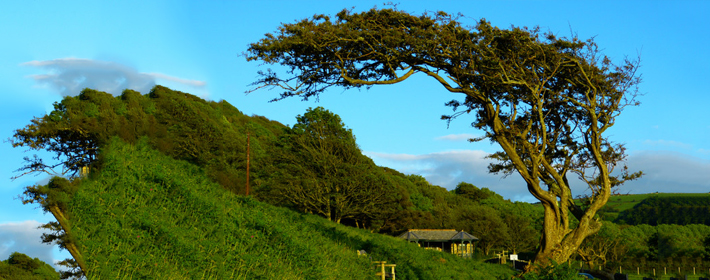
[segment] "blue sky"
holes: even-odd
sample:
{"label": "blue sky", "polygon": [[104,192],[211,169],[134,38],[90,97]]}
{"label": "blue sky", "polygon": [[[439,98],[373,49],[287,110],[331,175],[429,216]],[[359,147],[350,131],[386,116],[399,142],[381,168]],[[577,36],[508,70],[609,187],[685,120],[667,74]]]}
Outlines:
{"label": "blue sky", "polygon": [[[333,89],[321,96],[320,102],[293,100],[268,103],[278,92],[263,90],[246,95],[245,91],[263,65],[248,63],[240,55],[248,46],[283,23],[289,23],[317,14],[332,14],[354,6],[355,12],[383,6],[381,1],[209,1],[95,1],[22,1],[17,4],[0,3],[0,120],[0,138],[5,140],[34,117],[46,114],[63,95],[76,95],[84,86],[115,93],[127,87],[146,92],[152,85],[159,84],[217,101],[226,100],[248,115],[257,114],[290,125],[309,107],[322,106],[338,114],[353,131],[362,150],[379,164],[408,173],[421,174],[435,184],[449,188],[462,181],[489,188],[512,200],[534,201],[516,175],[504,179],[487,173],[485,156],[499,148],[486,142],[471,144],[464,139],[482,133],[469,127],[470,120],[459,118],[448,127],[439,117],[451,111],[444,103],[457,97],[426,77],[417,76],[397,85],[376,87],[368,91]],[[626,109],[610,132],[613,140],[627,143],[629,168],[646,172],[646,177],[621,187],[622,193],[675,192],[710,192],[710,123],[707,107],[710,102],[710,88],[706,85],[710,71],[710,17],[710,1],[500,1],[402,1],[398,9],[416,14],[441,10],[455,14],[461,11],[470,25],[483,17],[498,27],[539,26],[560,36],[568,36],[573,32],[582,38],[595,37],[596,41],[613,60],[642,55],[642,106]],[[9,180],[28,153],[0,142],[0,260],[16,250],[50,262],[69,256],[54,247],[40,244],[38,225],[53,219],[31,205],[23,205],[15,198],[25,187],[47,179],[42,176]],[[575,185],[572,192],[579,194],[585,190],[582,185]]]}

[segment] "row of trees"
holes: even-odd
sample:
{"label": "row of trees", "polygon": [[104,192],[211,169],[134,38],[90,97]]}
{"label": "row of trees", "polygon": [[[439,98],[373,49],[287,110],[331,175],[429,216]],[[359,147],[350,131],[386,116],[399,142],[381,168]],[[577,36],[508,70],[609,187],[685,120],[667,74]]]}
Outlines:
{"label": "row of trees", "polygon": [[613,268],[624,267],[702,267],[710,262],[710,226],[700,224],[686,225],[661,225],[653,226],[644,224],[635,226],[619,225],[605,221],[604,226],[600,232],[588,238],[579,249],[577,253],[577,258],[593,268],[600,266]]}

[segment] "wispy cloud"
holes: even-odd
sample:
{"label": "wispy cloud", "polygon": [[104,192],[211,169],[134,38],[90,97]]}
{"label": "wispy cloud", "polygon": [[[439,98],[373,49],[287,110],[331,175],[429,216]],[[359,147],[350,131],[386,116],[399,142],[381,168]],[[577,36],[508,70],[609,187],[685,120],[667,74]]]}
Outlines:
{"label": "wispy cloud", "polygon": [[480,187],[486,187],[502,195],[507,199],[532,202],[534,198],[529,194],[522,178],[517,174],[504,178],[500,175],[489,173],[487,168],[492,160],[486,158],[488,153],[478,150],[454,150],[420,155],[379,153],[375,152],[364,152],[369,156],[379,165],[388,166],[406,174],[415,174],[422,175],[432,184],[441,186],[447,189],[454,189],[459,182],[468,182]]}
{"label": "wispy cloud", "polygon": [[674,148],[691,149],[693,145],[685,143],[671,140],[665,140],[661,139],[659,140],[646,140],[642,143],[645,145],[655,146],[676,147]]}
{"label": "wispy cloud", "polygon": [[[5,260],[14,252],[19,252],[27,255],[32,258],[37,258],[51,265],[54,265],[54,261],[52,250],[55,245],[50,245],[41,243],[41,235],[47,232],[46,230],[37,228],[42,224],[34,220],[27,220],[29,221],[17,222],[0,223],[0,260]],[[55,269],[58,267],[55,265]]]}
{"label": "wispy cloud", "polygon": [[160,73],[146,73],[145,75],[151,76],[157,79],[162,79],[187,85],[195,87],[204,87],[207,83],[203,81],[193,80],[189,80],[176,77],[170,76]]}
{"label": "wispy cloud", "polygon": [[[493,161],[485,157],[489,154],[483,151],[467,150],[458,150],[418,155],[366,152],[378,165],[390,167],[406,174],[417,174],[423,176],[431,183],[451,190],[460,182],[468,182],[480,187],[486,187],[502,195],[507,199],[531,202],[537,201],[528,193],[525,183],[517,172],[503,179],[502,175],[488,173],[487,167]],[[617,190],[622,193],[679,192],[707,192],[710,188],[710,161],[679,153],[653,151],[635,152],[627,158],[627,163],[632,172],[642,170],[646,175],[636,181],[628,182]],[[588,188],[579,180],[574,175],[570,174],[570,180],[573,196],[588,193]]]}
{"label": "wispy cloud", "polygon": [[29,76],[39,84],[51,87],[63,96],[73,96],[78,94],[85,88],[91,88],[117,95],[126,89],[132,89],[146,94],[150,89],[156,85],[156,79],[161,79],[200,89],[206,85],[205,81],[190,80],[159,73],[141,73],[131,67],[115,62],[76,58],[61,58],[51,60],[26,62],[20,65],[41,68],[46,70],[50,73],[33,75]]}
{"label": "wispy cloud", "polygon": [[451,134],[443,136],[442,136],[435,138],[435,140],[454,141],[467,141],[470,139],[478,137],[477,135],[471,134]]}

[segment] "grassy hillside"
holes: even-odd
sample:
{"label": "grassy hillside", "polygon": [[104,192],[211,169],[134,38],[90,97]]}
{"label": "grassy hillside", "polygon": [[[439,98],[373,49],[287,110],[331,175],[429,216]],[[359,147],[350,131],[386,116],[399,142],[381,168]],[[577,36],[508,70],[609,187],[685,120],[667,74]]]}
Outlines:
{"label": "grassy hillside", "polygon": [[[355,250],[362,249],[369,251],[372,260],[382,260],[397,264],[397,278],[402,279],[497,279],[508,278],[513,272],[506,268],[461,258],[448,254],[424,250],[396,238],[338,225],[320,217],[302,214],[256,201],[251,198],[236,195],[213,182],[199,166],[176,160],[152,149],[146,140],[139,140],[134,146],[115,139],[100,154],[101,171],[92,173],[89,177],[69,184],[76,184],[75,191],[65,199],[72,227],[72,239],[76,240],[87,264],[88,279],[374,279],[369,257],[357,257]],[[55,178],[50,184],[58,184],[61,179]]]}

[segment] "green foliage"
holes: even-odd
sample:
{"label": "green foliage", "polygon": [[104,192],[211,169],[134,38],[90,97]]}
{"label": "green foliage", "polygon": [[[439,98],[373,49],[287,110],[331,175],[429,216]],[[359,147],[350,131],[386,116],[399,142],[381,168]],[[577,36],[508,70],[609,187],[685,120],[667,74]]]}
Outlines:
{"label": "green foliage", "polygon": [[32,258],[24,254],[17,252],[13,252],[7,260],[0,261],[0,279],[17,280],[54,280],[60,278],[60,274],[56,271],[48,264],[36,258]]}
{"label": "green foliage", "polygon": [[[74,162],[86,159],[80,156],[92,151],[90,160],[82,161],[81,165],[91,168],[90,180],[107,172],[120,178],[106,159],[98,160],[95,147],[104,152],[116,137],[127,143],[136,143],[140,141],[163,154],[200,167],[206,177],[232,193],[242,194],[246,179],[246,133],[250,135],[251,157],[251,180],[254,197],[271,204],[288,206],[301,212],[317,214],[348,225],[394,235],[413,228],[474,228],[461,222],[460,214],[466,209],[483,207],[508,224],[523,216],[521,232],[528,232],[535,227],[525,221],[539,221],[542,212],[529,204],[511,203],[484,187],[478,191],[482,196],[474,200],[430,184],[421,176],[403,174],[392,169],[378,167],[368,158],[361,154],[351,130],[347,129],[337,115],[322,108],[309,109],[292,129],[260,116],[247,117],[227,102],[208,102],[188,94],[157,86],[147,96],[128,89],[119,97],[86,88],[79,96],[64,98],[49,115],[34,120],[31,125],[17,131],[14,139],[19,146],[36,144],[46,140],[44,135],[55,135],[50,139],[59,147],[67,146],[64,142],[80,136],[83,142],[93,143],[89,151],[77,146],[65,153],[48,145],[35,147],[55,152],[58,161],[68,164],[70,155],[79,156]],[[76,236],[74,229],[75,212],[71,206],[83,180],[78,177],[61,178],[56,177],[48,185],[28,187],[23,195],[25,203],[39,203],[46,212],[56,206],[53,213],[65,215],[70,222],[52,222],[45,225],[51,232],[43,237],[43,241],[58,243],[62,249],[72,245],[87,246],[84,242],[94,242],[98,235]],[[156,180],[160,183],[174,176],[163,174],[129,179],[114,184],[142,184],[142,180]],[[320,200],[307,197],[298,204],[292,201],[298,192],[329,198],[320,201],[331,206],[308,206]],[[509,242],[485,240],[496,248],[519,246]],[[103,208],[116,209],[116,205],[95,206],[93,212],[101,212]],[[522,236],[537,239],[536,233]],[[122,203],[118,211],[126,211]],[[524,209],[534,209],[534,215]],[[328,209],[320,213],[316,209]],[[73,259],[66,262],[71,266]]]}
{"label": "green foliage", "polygon": [[474,185],[469,183],[464,182],[460,182],[453,191],[457,195],[467,198],[475,202],[479,202],[479,203],[483,200],[488,198],[493,195],[498,195],[486,188],[480,189]]}
{"label": "green foliage", "polygon": [[235,193],[243,193],[245,185],[246,152],[246,133],[251,132],[251,179],[258,188],[273,171],[270,157],[266,151],[272,147],[286,127],[261,117],[248,117],[224,101],[216,102],[205,101],[192,95],[157,86],[145,96],[128,89],[119,97],[86,88],[78,96],[64,98],[49,115],[35,119],[27,127],[17,130],[11,140],[14,146],[25,146],[35,150],[44,150],[54,153],[59,163],[47,164],[38,158],[27,158],[28,164],[20,169],[25,172],[49,172],[48,168],[62,165],[73,174],[84,166],[91,166],[95,163],[97,148],[107,143],[111,137],[117,136],[131,144],[141,137],[149,137],[151,146],[177,159],[186,160],[204,167],[211,178]]}
{"label": "green foliage", "polygon": [[510,277],[512,271],[507,268],[482,263],[442,253],[423,250],[402,240],[332,223],[315,215],[305,215],[259,202],[251,198],[238,196],[214,184],[200,167],[185,161],[177,161],[151,149],[145,138],[134,145],[125,144],[115,138],[101,153],[102,171],[80,181],[79,189],[71,198],[68,208],[72,215],[72,224],[88,267],[86,272],[89,279],[120,279],[124,278],[153,279],[372,279],[374,275],[369,258],[356,256],[355,250],[365,249],[373,260],[383,260],[397,264],[397,274],[405,279],[471,279],[502,279]]}
{"label": "green foliage", "polygon": [[[459,17],[440,12],[415,15],[395,9],[373,9],[356,14],[346,9],[334,16],[318,15],[292,23],[282,24],[275,34],[266,34],[264,38],[249,46],[245,59],[283,66],[284,72],[260,71],[253,90],[261,88],[276,88],[283,90],[275,100],[297,96],[305,99],[317,97],[331,87],[350,89],[403,82],[416,73],[422,73],[442,85],[444,90],[462,95],[446,104],[454,109],[454,114],[441,118],[449,121],[464,115],[473,117],[472,126],[485,132],[484,136],[473,141],[487,139],[499,144],[502,150],[490,156],[495,162],[489,166],[489,171],[509,175],[515,172],[522,176],[529,190],[545,207],[545,224],[541,246],[536,261],[546,262],[550,259],[560,262],[567,260],[584,238],[598,231],[601,225],[595,217],[596,211],[606,203],[612,188],[640,177],[643,172],[631,173],[624,164],[625,148],[604,135],[625,107],[640,105],[636,99],[640,78],[636,73],[640,62],[627,60],[618,65],[602,54],[593,39],[559,38],[551,32],[542,33],[539,28],[515,27],[500,29],[484,19],[473,26],[460,22]],[[590,207],[581,208],[574,204],[567,177],[574,173],[589,186],[593,193],[588,200]],[[438,218],[440,227],[453,222],[451,202],[443,203],[435,198],[431,213]],[[465,189],[474,186],[464,186],[458,193],[478,199]]]}
{"label": "green foliage", "polygon": [[500,214],[492,208],[484,205],[474,205],[469,207],[459,209],[458,220],[460,224],[460,228],[472,234],[480,239],[480,245],[486,255],[495,247],[502,247],[506,241],[510,239],[509,231],[506,224]]}
{"label": "green foliage", "polygon": [[[588,238],[580,249],[579,258],[589,264],[590,259],[593,263],[592,268],[595,269],[599,266],[611,271],[616,270],[621,266],[628,269],[639,267],[641,271],[651,272],[654,267],[658,271],[662,271],[664,267],[680,267],[685,271],[692,270],[693,266],[699,271],[707,271],[710,267],[709,246],[705,243],[710,234],[710,226],[702,225],[664,225],[652,226],[644,224],[634,226],[622,225],[617,225],[607,221],[600,232]],[[595,253],[596,257],[589,258],[590,253]]]}
{"label": "green foliage", "polygon": [[277,203],[305,212],[317,214],[339,223],[344,219],[354,220],[357,225],[367,224],[393,214],[397,209],[397,197],[400,193],[383,172],[368,158],[361,154],[351,130],[346,128],[339,116],[321,107],[313,109],[309,108],[305,114],[297,116],[297,123],[280,140],[284,152],[277,155],[276,163],[279,169],[270,182],[270,193],[260,196]]}
{"label": "green foliage", "polygon": [[644,224],[654,225],[663,224],[677,224],[681,225],[698,224],[710,225],[710,195],[676,195],[674,196],[653,196],[643,200],[632,208],[621,212],[615,222],[633,225]]}
{"label": "green foliage", "polygon": [[578,269],[575,268],[566,263],[558,264],[555,262],[553,260],[550,266],[542,267],[536,267],[536,270],[525,274],[519,279],[524,280],[582,280],[587,279],[583,277],[578,275]]}

